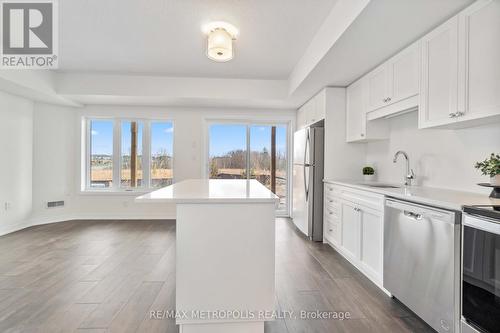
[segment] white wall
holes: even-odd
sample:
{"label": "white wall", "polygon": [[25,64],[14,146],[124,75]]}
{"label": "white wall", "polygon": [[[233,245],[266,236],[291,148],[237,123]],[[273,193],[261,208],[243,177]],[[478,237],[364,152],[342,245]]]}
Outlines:
{"label": "white wall", "polygon": [[[202,157],[205,153],[205,119],[244,119],[257,121],[262,120],[289,122],[295,120],[295,111],[269,111],[245,109],[226,110],[206,108],[133,107],[105,106],[90,106],[82,108],[59,107],[45,104],[36,104],[34,122],[34,183],[33,204],[34,208],[33,223],[42,223],[70,219],[93,219],[97,218],[122,219],[175,218],[175,210],[173,205],[137,204],[133,202],[136,195],[128,193],[122,194],[89,194],[80,192],[80,120],[82,116],[113,117],[167,118],[174,120],[174,181],[202,177]],[[46,201],[65,200],[67,205],[63,208],[45,209]]]}
{"label": "white wall", "polygon": [[485,126],[456,130],[434,129],[418,130],[417,111],[390,119],[390,140],[367,144],[367,162],[374,165],[378,174],[378,180],[392,182],[401,183],[405,169],[403,159],[394,164],[393,157],[396,151],[403,150],[409,154],[411,166],[415,171],[419,185],[444,188],[488,194],[490,190],[479,187],[476,183],[489,181],[488,177],[482,176],[478,170],[474,169],[474,162],[484,160],[491,152],[500,153],[500,123],[492,124]]}
{"label": "white wall", "polygon": [[[33,123],[33,103],[25,99],[11,95],[6,93],[0,92],[0,204],[0,234],[24,227],[28,224],[28,220],[32,209],[32,163],[33,141],[32,137]],[[6,203],[10,204],[10,208],[6,209]]]}

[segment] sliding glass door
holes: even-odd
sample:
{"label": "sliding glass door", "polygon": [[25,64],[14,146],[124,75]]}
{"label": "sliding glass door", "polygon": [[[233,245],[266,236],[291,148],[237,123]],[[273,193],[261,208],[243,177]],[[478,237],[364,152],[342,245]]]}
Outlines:
{"label": "sliding glass door", "polygon": [[261,124],[236,124],[214,123],[209,126],[209,179],[256,179],[280,197],[278,213],[285,215],[288,213],[288,170],[287,147],[287,125],[279,124]]}

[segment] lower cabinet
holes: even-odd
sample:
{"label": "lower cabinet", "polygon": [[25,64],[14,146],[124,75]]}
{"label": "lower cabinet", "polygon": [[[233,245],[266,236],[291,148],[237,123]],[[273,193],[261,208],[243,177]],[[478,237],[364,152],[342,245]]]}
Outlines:
{"label": "lower cabinet", "polygon": [[341,206],[342,239],[341,241],[341,245],[344,251],[350,258],[350,259],[359,260],[360,252],[360,217],[355,204],[347,201],[342,201]]}
{"label": "lower cabinet", "polygon": [[325,223],[324,228],[325,232],[324,241],[328,243],[377,285],[382,287],[383,281],[383,238],[384,216],[384,196],[337,185],[328,184],[325,188]]}
{"label": "lower cabinet", "polygon": [[360,228],[361,242],[360,261],[364,271],[370,278],[382,283],[383,267],[383,212],[360,206]]}

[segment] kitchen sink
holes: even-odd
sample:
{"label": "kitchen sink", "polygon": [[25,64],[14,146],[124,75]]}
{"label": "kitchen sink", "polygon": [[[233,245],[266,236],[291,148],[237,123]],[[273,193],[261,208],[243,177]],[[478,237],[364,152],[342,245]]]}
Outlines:
{"label": "kitchen sink", "polygon": [[401,186],[390,185],[388,184],[363,184],[363,185],[371,187],[382,188],[401,188]]}

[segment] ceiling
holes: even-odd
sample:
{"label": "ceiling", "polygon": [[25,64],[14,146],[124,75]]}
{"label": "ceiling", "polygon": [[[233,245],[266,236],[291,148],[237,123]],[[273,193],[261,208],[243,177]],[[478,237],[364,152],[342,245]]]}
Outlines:
{"label": "ceiling", "polygon": [[[131,0],[65,0],[59,2],[60,20],[60,50],[59,71],[84,71],[114,73],[127,73],[192,77],[222,77],[233,78],[286,79],[337,0]],[[201,32],[201,26],[207,22],[225,20],[240,29],[240,35],[235,44],[235,59],[226,63],[215,63],[205,56],[206,39]]]}
{"label": "ceiling", "polygon": [[[325,86],[346,86],[424,35],[475,0],[105,0],[59,0],[60,16],[59,71],[0,71],[0,89],[38,100],[71,105],[100,104],[131,105],[169,105],[223,107],[246,107],[276,109],[296,109]],[[240,28],[240,36],[235,45],[236,55],[232,61],[224,63],[211,62],[205,55],[205,40],[200,26],[213,20],[225,20]]]}
{"label": "ceiling", "polygon": [[290,91],[299,101],[309,98],[324,86],[347,86],[435,28],[467,6],[475,0],[371,0],[361,13],[324,56],[300,83],[291,84]]}

